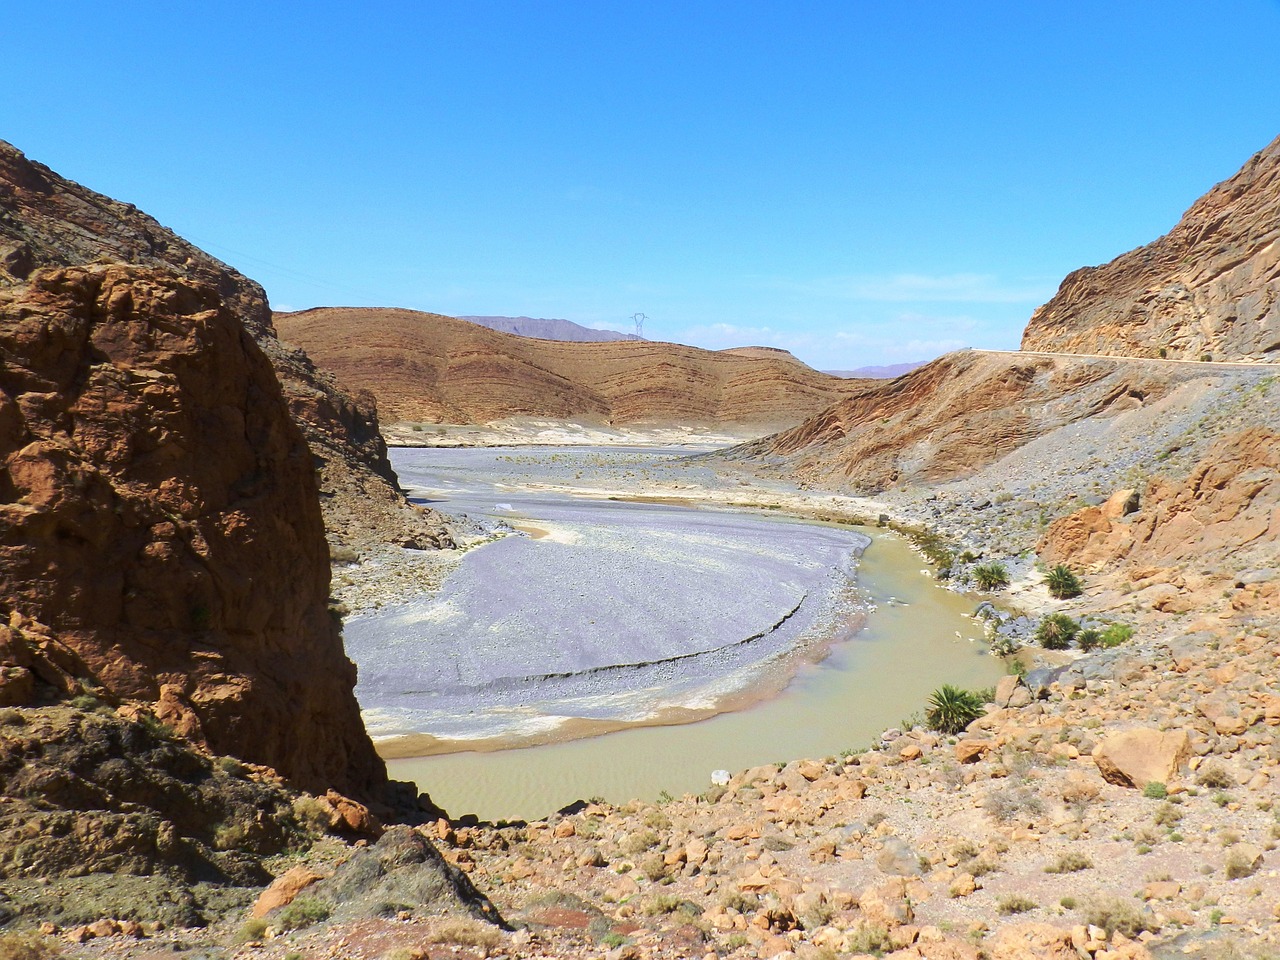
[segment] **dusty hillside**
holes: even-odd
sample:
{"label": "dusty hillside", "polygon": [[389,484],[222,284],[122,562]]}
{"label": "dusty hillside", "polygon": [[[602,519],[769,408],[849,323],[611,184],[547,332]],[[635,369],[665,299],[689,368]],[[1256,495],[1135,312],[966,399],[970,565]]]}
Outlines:
{"label": "dusty hillside", "polygon": [[398,491],[379,429],[373,396],[345,391],[299,352],[283,349],[276,340],[266,296],[258,284],[191,245],[136,208],[95,193],[30,160],[12,146],[0,140],[0,284],[22,282],[40,267],[117,262],[160,269],[211,286],[244,323],[272,363],[293,415],[301,427],[320,468],[326,523],[338,541],[410,542],[424,545],[449,541],[440,520],[408,504]]}
{"label": "dusty hillside", "polygon": [[1280,137],[1248,161],[1239,172],[1198,199],[1169,234],[1100,266],[1076,270],[1064,280],[1056,296],[1033,314],[1022,339],[1022,349],[1074,353],[1199,359],[1206,354],[1217,360],[1253,357],[1280,360]]}
{"label": "dusty hillside", "polygon": [[968,351],[949,354],[892,381],[862,382],[851,396],[789,431],[735,448],[725,458],[764,465],[773,472],[847,492],[868,493],[910,484],[932,483],[969,475],[1038,438],[1048,436],[1078,421],[1106,419],[1156,403],[1180,385],[1210,376],[1219,368],[1117,359],[1030,356]]}
{"label": "dusty hillside", "polygon": [[299,346],[344,382],[373,392],[388,421],[470,423],[524,416],[620,423],[678,423],[697,426],[724,424],[775,427],[797,423],[856,387],[819,373],[791,358],[764,359],[671,344],[631,341],[582,344],[519,338],[446,317],[406,310],[323,308],[275,316],[283,340]]}

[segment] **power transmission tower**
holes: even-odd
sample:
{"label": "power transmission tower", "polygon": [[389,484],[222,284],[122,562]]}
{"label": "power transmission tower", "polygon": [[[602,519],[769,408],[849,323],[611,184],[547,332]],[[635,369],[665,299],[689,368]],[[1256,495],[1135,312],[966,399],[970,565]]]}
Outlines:
{"label": "power transmission tower", "polygon": [[643,340],[643,334],[644,322],[649,318],[643,313],[638,312],[632,315],[631,319],[633,320],[635,327],[635,335]]}

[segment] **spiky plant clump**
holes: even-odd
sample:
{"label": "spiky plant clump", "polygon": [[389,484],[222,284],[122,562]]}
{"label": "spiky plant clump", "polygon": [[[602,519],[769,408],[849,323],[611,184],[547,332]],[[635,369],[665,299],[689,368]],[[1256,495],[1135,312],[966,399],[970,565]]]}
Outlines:
{"label": "spiky plant clump", "polygon": [[1078,622],[1066,614],[1054,613],[1045,616],[1041,621],[1035,633],[1035,639],[1044,649],[1057,650],[1064,650],[1069,648],[1079,632],[1080,628]]}
{"label": "spiky plant clump", "polygon": [[1054,567],[1046,574],[1045,581],[1051,596],[1057,599],[1067,599],[1079,596],[1084,591],[1080,579],[1066,566],[1061,564]]}
{"label": "spiky plant clump", "polygon": [[956,734],[963,730],[974,720],[983,715],[983,702],[977,694],[951,685],[944,685],[932,693],[927,702],[926,723],[930,729],[946,734]]}
{"label": "spiky plant clump", "polygon": [[1077,637],[1077,642],[1081,650],[1087,652],[1091,651],[1101,646],[1102,640],[1102,633],[1096,629],[1089,628],[1081,630]]}
{"label": "spiky plant clump", "polygon": [[1001,589],[1008,586],[1010,582],[1010,577],[1007,569],[1004,564],[998,561],[993,561],[976,566],[971,573],[978,588],[985,591]]}

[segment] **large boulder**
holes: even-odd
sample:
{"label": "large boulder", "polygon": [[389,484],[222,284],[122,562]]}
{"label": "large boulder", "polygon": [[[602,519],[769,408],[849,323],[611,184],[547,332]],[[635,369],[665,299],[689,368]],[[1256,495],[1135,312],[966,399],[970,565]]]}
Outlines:
{"label": "large boulder", "polygon": [[1102,777],[1109,782],[1121,786],[1143,789],[1151,782],[1168,783],[1175,780],[1191,753],[1190,740],[1185,730],[1161,731],[1150,728],[1138,728],[1109,736],[1097,744],[1092,753],[1093,758]]}

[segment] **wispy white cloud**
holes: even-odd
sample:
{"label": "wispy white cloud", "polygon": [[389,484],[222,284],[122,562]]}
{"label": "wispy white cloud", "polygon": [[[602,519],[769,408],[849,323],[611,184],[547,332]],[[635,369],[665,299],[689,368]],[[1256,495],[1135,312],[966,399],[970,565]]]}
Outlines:
{"label": "wispy white cloud", "polygon": [[956,302],[979,303],[1040,303],[1052,296],[1054,289],[1050,284],[1038,282],[1011,282],[992,274],[962,273],[939,275],[916,273],[900,273],[889,275],[853,275],[798,279],[785,278],[766,281],[769,286],[808,297],[868,302]]}

